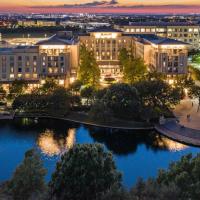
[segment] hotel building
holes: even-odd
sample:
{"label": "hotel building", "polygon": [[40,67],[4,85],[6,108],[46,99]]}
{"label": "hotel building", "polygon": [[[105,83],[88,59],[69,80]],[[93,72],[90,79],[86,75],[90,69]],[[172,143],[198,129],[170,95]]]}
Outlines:
{"label": "hotel building", "polygon": [[190,44],[190,49],[199,49],[200,47],[200,25],[195,23],[179,22],[130,22],[130,23],[126,25],[120,24],[122,25],[115,25],[115,28],[124,32],[125,33],[130,34],[154,34],[158,36],[165,37],[169,38],[188,43]]}
{"label": "hotel building", "polygon": [[155,35],[137,34],[126,34],[119,30],[108,28],[101,28],[92,31],[75,39],[71,32],[60,32],[46,40],[43,40],[31,46],[22,46],[6,48],[0,48],[0,82],[5,83],[9,83],[16,79],[21,79],[26,80],[31,84],[40,84],[48,77],[53,77],[57,80],[59,84],[66,86],[71,82],[76,79],[79,63],[79,50],[81,45],[85,45],[87,49],[93,52],[101,72],[101,80],[103,83],[108,77],[119,82],[122,78],[123,74],[121,70],[119,56],[121,49],[126,48],[130,54],[137,58],[142,58],[149,68],[149,70],[153,70],[170,75],[184,74],[187,73],[187,59],[188,45],[187,43],[167,38],[163,38]]}
{"label": "hotel building", "polygon": [[0,48],[0,81],[4,83],[9,83],[16,79],[21,79],[26,80],[34,84],[39,84],[48,77],[53,77],[58,80],[58,83],[62,85],[68,85],[70,80],[76,78],[76,70],[75,70],[78,65],[78,46],[73,39],[69,33],[61,32],[57,34],[46,40],[42,40],[33,46],[21,46],[10,48]]}

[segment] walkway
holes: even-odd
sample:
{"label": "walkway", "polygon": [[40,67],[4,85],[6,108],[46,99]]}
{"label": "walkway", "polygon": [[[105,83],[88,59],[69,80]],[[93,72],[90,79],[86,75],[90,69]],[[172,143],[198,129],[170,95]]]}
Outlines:
{"label": "walkway", "polygon": [[[198,107],[198,100],[184,99],[186,100],[182,100],[180,104],[175,107],[174,113],[177,118],[178,119],[180,124],[186,127],[193,129],[200,130],[200,109],[197,113]],[[189,114],[190,115],[190,119],[187,119],[187,115]]]}
{"label": "walkway", "polygon": [[177,141],[187,144],[198,146],[200,146],[200,130],[197,130],[185,127],[181,125],[174,120],[167,122],[163,125],[156,125],[155,128],[157,131],[166,136]]}

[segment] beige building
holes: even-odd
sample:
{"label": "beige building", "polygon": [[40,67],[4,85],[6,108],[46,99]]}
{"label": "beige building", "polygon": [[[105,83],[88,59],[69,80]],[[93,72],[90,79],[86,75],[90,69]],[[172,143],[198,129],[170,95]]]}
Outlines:
{"label": "beige building", "polygon": [[44,80],[48,77],[53,77],[57,79],[59,84],[64,85],[69,85],[70,79],[74,79],[76,76],[76,69],[78,65],[78,47],[71,38],[72,37],[63,33],[59,33],[46,40],[41,41],[33,46],[20,46],[13,48],[0,48],[0,82],[8,83],[16,79],[21,79],[29,81],[32,83],[38,84]]}
{"label": "beige building", "polygon": [[166,37],[169,38],[188,43],[190,44],[190,49],[199,49],[200,47],[200,24],[181,22],[132,22],[127,25],[115,25],[115,28],[129,34],[154,34],[162,37]]}
{"label": "beige building", "polygon": [[190,46],[186,43],[171,39],[167,38],[163,38],[155,35],[140,35],[142,34],[136,35],[136,34],[132,37],[134,37],[135,43],[135,51],[134,53],[136,58],[142,58],[149,67],[149,70],[155,70],[158,72],[166,74],[170,76],[176,75],[179,74],[186,74],[187,72],[188,46]]}

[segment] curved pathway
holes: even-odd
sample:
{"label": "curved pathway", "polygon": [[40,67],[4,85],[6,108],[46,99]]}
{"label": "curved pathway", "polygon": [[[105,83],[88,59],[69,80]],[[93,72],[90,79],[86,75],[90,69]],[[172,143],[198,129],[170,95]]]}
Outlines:
{"label": "curved pathway", "polygon": [[157,131],[166,136],[177,141],[187,144],[198,146],[200,146],[200,130],[193,129],[185,127],[186,126],[181,125],[174,120],[171,121],[166,123],[162,125],[156,125],[155,128]]}

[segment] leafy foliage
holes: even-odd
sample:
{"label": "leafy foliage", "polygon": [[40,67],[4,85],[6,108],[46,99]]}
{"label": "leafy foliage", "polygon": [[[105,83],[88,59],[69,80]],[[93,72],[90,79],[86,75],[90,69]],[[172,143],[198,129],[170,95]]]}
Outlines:
{"label": "leafy foliage", "polygon": [[33,196],[36,198],[34,199],[39,199],[39,196],[44,192],[46,187],[45,184],[44,178],[46,174],[46,170],[43,167],[43,165],[39,155],[33,150],[30,150],[25,153],[25,157],[22,163],[16,169],[12,178],[9,182],[8,185],[8,189],[12,196],[13,196],[14,200],[27,200]]}
{"label": "leafy foliage", "polygon": [[138,112],[140,108],[140,105],[139,98],[137,90],[133,87],[127,84],[122,83],[120,84],[114,84],[110,86],[107,90],[107,91],[103,97],[102,101],[104,102],[107,107],[108,108],[112,111],[115,116],[115,117],[124,118],[130,118],[130,119],[138,116]]}
{"label": "leafy foliage", "polygon": [[56,197],[60,200],[68,199],[75,200],[79,200],[98,199],[102,195],[108,191],[115,185],[120,186],[121,179],[121,175],[117,170],[111,153],[106,153],[102,145],[96,144],[95,145],[89,144],[85,144],[83,145],[76,145],[61,157],[61,161],[57,163],[56,172],[52,175],[52,179],[49,184],[52,197]]}
{"label": "leafy foliage", "polygon": [[84,45],[80,47],[80,64],[78,74],[78,79],[85,85],[91,86],[93,87],[97,87],[99,86],[100,74],[100,70],[98,66],[95,58],[93,54],[93,52],[89,51]]}

